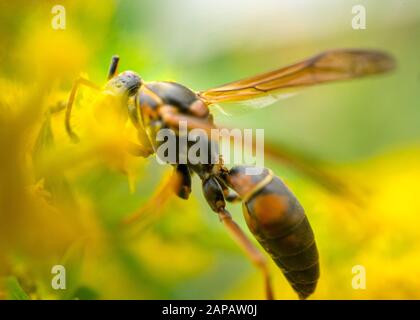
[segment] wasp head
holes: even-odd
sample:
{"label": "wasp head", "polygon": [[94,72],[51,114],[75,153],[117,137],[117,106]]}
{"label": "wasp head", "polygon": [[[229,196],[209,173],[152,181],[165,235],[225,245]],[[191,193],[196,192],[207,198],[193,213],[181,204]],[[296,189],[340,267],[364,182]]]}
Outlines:
{"label": "wasp head", "polygon": [[108,81],[104,89],[111,92],[117,96],[129,97],[135,95],[142,84],[142,80],[138,74],[132,71],[126,71],[119,74]]}

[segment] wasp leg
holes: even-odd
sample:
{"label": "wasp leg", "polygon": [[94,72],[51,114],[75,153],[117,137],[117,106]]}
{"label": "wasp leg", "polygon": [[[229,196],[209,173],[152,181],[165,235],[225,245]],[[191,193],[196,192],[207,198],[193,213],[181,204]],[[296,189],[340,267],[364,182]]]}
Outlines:
{"label": "wasp leg", "polygon": [[225,196],[225,200],[231,203],[236,203],[241,201],[241,199],[238,194],[235,193],[229,190],[227,190],[226,194],[224,191]]}
{"label": "wasp leg", "polygon": [[241,200],[240,196],[236,193],[232,191],[226,186],[225,182],[221,179],[217,178],[217,180],[222,188],[225,200],[231,203],[233,203],[240,202]]}
{"label": "wasp leg", "polygon": [[72,130],[70,122],[70,119],[72,107],[74,102],[77,91],[80,85],[83,85],[91,88],[96,90],[100,90],[100,87],[86,78],[80,77],[74,83],[67,102],[66,109],[65,122],[65,126],[67,133],[74,143],[79,141],[79,139],[76,133]]}
{"label": "wasp leg", "polygon": [[141,148],[145,149],[148,156],[154,153],[154,150],[146,131],[145,130],[142,123],[140,121],[140,116],[137,109],[136,105],[132,99],[131,99],[127,105],[127,109],[130,121],[133,124],[137,131],[137,137],[142,147],[138,146]]}
{"label": "wasp leg", "polygon": [[267,261],[263,254],[258,250],[235,221],[232,218],[228,211],[224,209],[221,209],[218,214],[221,221],[226,228],[237,243],[245,252],[254,265],[263,273],[265,284],[266,296],[268,300],[273,300],[274,296],[272,287],[270,274],[268,268]]}
{"label": "wasp leg", "polygon": [[148,222],[150,222],[145,220],[150,216],[150,213],[153,213],[153,218],[157,218],[158,214],[155,213],[161,213],[163,208],[169,199],[173,196],[173,192],[178,193],[181,188],[182,184],[182,179],[176,167],[172,174],[163,179],[159,186],[154,193],[150,198],[145,205],[138,209],[123,220],[122,223],[124,226],[132,225],[136,222],[142,222],[140,229],[147,226]]}
{"label": "wasp leg", "polygon": [[174,169],[179,176],[180,180],[180,184],[174,189],[175,194],[179,197],[183,199],[188,199],[191,192],[191,176],[190,171],[187,165],[183,164],[178,164]]}
{"label": "wasp leg", "polygon": [[108,73],[107,80],[113,79],[112,78],[116,75],[120,58],[116,55],[112,56],[111,62]]}
{"label": "wasp leg", "polygon": [[238,225],[233,220],[229,212],[225,208],[225,201],[222,187],[215,176],[211,176],[203,180],[202,189],[203,187],[203,193],[209,205],[213,211],[217,213],[221,221],[236,242],[245,252],[255,266],[263,273],[266,291],[266,297],[270,300],[274,299],[274,297],[266,258],[253,244]]}

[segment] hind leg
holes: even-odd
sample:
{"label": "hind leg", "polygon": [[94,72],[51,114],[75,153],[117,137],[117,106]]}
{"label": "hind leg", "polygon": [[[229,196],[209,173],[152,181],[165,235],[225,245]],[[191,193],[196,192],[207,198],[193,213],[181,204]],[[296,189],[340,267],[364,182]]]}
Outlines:
{"label": "hind leg", "polygon": [[212,209],[214,211],[218,214],[221,221],[234,240],[243,250],[254,265],[262,272],[265,284],[266,298],[270,300],[274,299],[273,289],[272,288],[271,279],[266,258],[257,248],[232,218],[229,212],[225,208],[225,201],[223,193],[223,188],[216,178],[211,177],[203,181],[203,192],[207,201]]}
{"label": "hind leg", "polygon": [[241,201],[241,199],[239,195],[228,188],[225,183],[222,179],[217,179],[223,191],[224,196],[226,201],[232,203],[236,203]]}
{"label": "hind leg", "polygon": [[272,286],[270,273],[268,267],[267,260],[264,255],[263,255],[246,235],[236,222],[232,219],[231,215],[226,210],[222,210],[224,211],[219,212],[219,217],[221,221],[237,244],[240,246],[251,261],[263,274],[265,288],[265,292],[267,300],[274,300],[274,295]]}

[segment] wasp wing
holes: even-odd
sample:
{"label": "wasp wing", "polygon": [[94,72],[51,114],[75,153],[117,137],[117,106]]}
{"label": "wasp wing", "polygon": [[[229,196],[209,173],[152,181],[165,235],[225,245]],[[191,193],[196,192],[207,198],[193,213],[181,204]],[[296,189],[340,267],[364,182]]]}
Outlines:
{"label": "wasp wing", "polygon": [[284,90],[279,90],[282,92],[272,92],[261,95],[245,100],[232,101],[224,102],[220,102],[212,105],[224,115],[229,116],[239,115],[250,112],[249,111],[261,109],[271,105],[281,100],[286,99],[293,96],[297,94],[296,89],[288,91]]}
{"label": "wasp wing", "polygon": [[[383,52],[370,50],[344,49],[338,49],[325,52],[290,66],[237,81],[215,88],[197,93],[208,105],[231,102],[241,102],[250,106],[260,108],[269,105],[282,98],[289,95],[298,88],[323,83],[354,78],[386,72],[394,68],[395,64],[394,59],[389,55]],[[264,99],[265,95],[271,99]]]}

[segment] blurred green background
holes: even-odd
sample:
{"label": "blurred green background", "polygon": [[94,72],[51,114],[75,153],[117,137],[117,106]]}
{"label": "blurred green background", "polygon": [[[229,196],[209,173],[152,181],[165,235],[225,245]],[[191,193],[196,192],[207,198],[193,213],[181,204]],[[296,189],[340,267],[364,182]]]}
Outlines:
{"label": "blurred green background", "polygon": [[[60,1],[66,10],[66,30],[52,30],[51,25],[53,1],[17,1],[0,4],[0,72],[2,91],[2,145],[5,152],[2,169],[0,275],[4,280],[0,295],[7,298],[19,287],[32,298],[169,299],[264,298],[261,277],[231,240],[204,201],[198,178],[193,180],[193,197],[187,202],[172,198],[167,205],[150,209],[153,223],[128,236],[118,223],[145,204],[153,194],[167,170],[153,160],[127,160],[135,173],[135,191],[131,193],[125,170],[116,170],[97,153],[95,161],[80,166],[64,152],[77,150],[62,133],[62,115],[43,116],[53,96],[66,97],[75,78],[82,72],[96,83],[104,83],[111,55],[118,54],[121,58],[120,70],[135,70],[146,80],[173,80],[198,91],[289,64],[325,50],[335,48],[369,48],[387,51],[395,57],[399,66],[392,74],[306,89],[296,96],[263,110],[227,117],[216,113],[216,123],[232,127],[264,128],[266,141],[281,152],[292,153],[339,177],[364,197],[363,205],[356,205],[344,195],[334,194],[283,162],[267,157],[266,166],[285,179],[305,207],[316,235],[321,258],[321,278],[314,299],[420,298],[420,266],[418,230],[420,207],[418,193],[420,129],[420,3],[416,1],[277,1],[273,0],[195,1]],[[65,264],[68,274],[67,291],[55,291],[50,288],[51,265]],[[55,169],[37,174],[37,165],[27,165],[44,148],[56,156]],[[277,298],[296,298],[279,270],[271,263]],[[351,286],[353,265],[366,266],[367,290],[354,290]],[[352,7],[363,3],[367,13],[365,30],[352,30]],[[231,205],[231,211],[245,229],[240,207]],[[35,198],[23,198],[28,189],[35,190]],[[36,197],[48,199],[40,205]]]}

